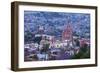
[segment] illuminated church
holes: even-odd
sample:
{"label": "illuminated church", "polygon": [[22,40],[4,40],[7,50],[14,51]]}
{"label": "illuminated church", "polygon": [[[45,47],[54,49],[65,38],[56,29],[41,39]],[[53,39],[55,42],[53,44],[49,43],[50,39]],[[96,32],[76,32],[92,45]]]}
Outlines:
{"label": "illuminated church", "polygon": [[73,40],[73,32],[72,27],[69,23],[64,29],[62,33],[62,41],[68,40],[71,41]]}
{"label": "illuminated church", "polygon": [[62,42],[66,44],[64,45],[68,47],[73,47],[73,30],[71,24],[67,24],[69,25],[66,25],[62,33]]}

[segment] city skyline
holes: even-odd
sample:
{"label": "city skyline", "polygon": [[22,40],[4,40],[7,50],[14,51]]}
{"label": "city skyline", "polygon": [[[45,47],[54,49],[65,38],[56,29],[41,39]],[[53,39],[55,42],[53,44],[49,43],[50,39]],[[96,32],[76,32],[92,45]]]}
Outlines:
{"label": "city skyline", "polygon": [[[89,58],[90,56],[90,37],[90,14],[82,13],[74,13],[56,12],[51,12],[33,11],[24,11],[24,37],[25,53],[24,55],[25,61],[30,61],[30,60],[34,61],[34,60],[38,61],[47,60],[57,60],[72,59]],[[85,49],[85,50],[83,49],[84,47]]]}

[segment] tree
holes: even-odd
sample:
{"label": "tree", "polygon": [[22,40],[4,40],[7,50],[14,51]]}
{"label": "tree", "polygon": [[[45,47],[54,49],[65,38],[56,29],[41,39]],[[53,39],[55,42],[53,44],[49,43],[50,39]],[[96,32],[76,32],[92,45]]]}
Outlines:
{"label": "tree", "polygon": [[83,44],[85,45],[81,47],[79,53],[74,55],[72,58],[75,59],[81,59],[86,58],[90,58],[90,49],[87,44]]}

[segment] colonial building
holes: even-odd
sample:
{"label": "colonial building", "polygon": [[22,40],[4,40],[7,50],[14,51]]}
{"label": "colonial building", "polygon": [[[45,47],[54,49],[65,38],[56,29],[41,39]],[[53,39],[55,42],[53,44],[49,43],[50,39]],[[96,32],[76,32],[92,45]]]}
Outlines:
{"label": "colonial building", "polygon": [[71,41],[73,40],[73,32],[72,27],[69,23],[64,29],[62,33],[62,41],[68,40]]}
{"label": "colonial building", "polygon": [[44,32],[44,27],[43,26],[39,26],[38,29],[38,34],[41,34],[41,36]]}
{"label": "colonial building", "polygon": [[63,42],[66,47],[66,51],[68,49],[70,49],[74,47],[73,42],[73,31],[72,27],[70,23],[67,24],[69,25],[66,25],[62,33],[62,44]]}

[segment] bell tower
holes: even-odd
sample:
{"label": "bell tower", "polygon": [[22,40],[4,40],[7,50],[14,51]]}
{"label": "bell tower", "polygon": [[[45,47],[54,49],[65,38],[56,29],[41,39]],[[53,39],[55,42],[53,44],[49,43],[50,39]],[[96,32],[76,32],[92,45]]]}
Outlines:
{"label": "bell tower", "polygon": [[72,41],[73,37],[72,39],[73,35],[73,32],[71,24],[70,24],[66,25],[66,26],[63,31],[62,34],[62,41],[67,40],[68,40]]}

